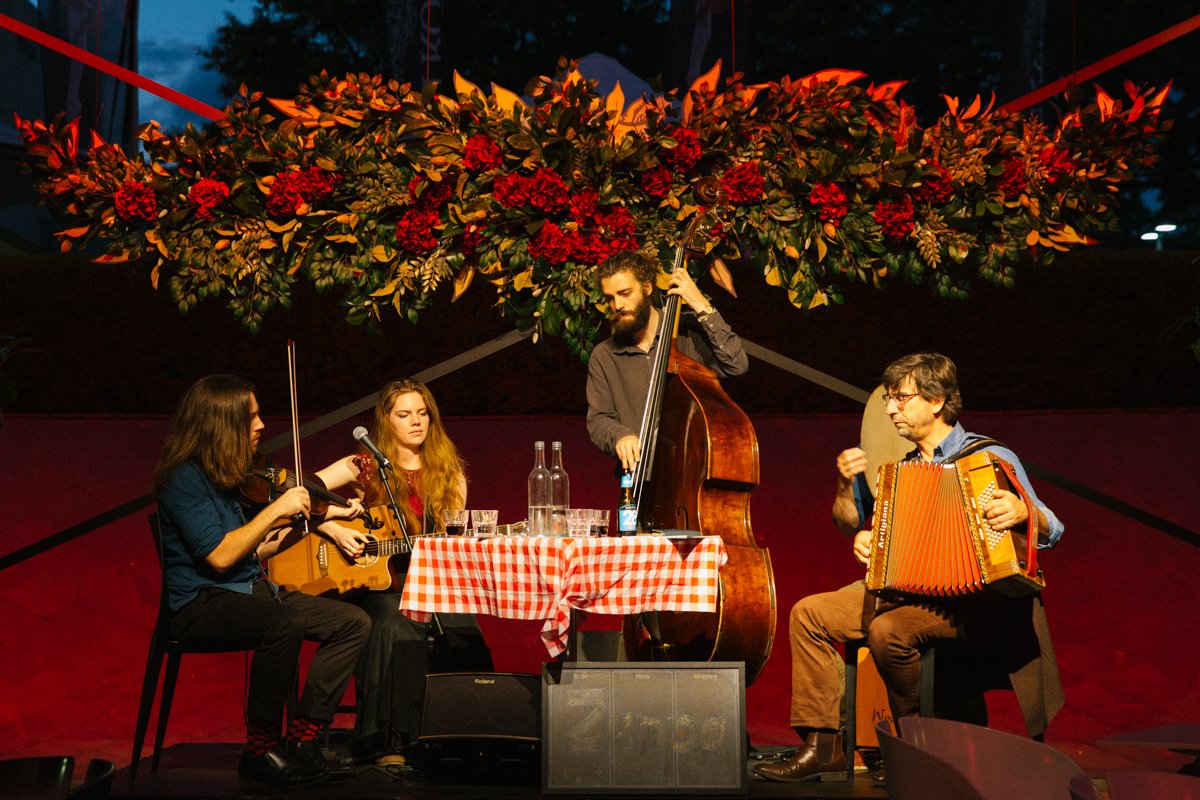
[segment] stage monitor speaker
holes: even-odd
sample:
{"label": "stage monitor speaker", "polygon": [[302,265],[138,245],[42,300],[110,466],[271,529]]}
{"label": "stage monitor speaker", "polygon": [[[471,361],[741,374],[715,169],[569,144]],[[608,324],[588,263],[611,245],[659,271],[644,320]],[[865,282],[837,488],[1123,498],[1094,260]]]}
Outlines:
{"label": "stage monitor speaker", "polygon": [[541,690],[539,677],[532,674],[508,673],[443,673],[428,675],[419,746],[419,755],[431,779],[461,782],[536,783],[540,742]]}
{"label": "stage monitor speaker", "polygon": [[743,662],[709,662],[647,663],[613,662],[545,665],[542,678],[542,791],[557,794],[744,794],[748,792]]}

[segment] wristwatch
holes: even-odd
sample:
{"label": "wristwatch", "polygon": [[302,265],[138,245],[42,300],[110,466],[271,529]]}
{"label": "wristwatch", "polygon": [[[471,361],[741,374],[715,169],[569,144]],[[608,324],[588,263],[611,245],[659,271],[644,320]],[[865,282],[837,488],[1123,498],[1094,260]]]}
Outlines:
{"label": "wristwatch", "polygon": [[711,305],[709,305],[704,308],[696,312],[696,316],[699,321],[703,321],[715,312],[715,308]]}

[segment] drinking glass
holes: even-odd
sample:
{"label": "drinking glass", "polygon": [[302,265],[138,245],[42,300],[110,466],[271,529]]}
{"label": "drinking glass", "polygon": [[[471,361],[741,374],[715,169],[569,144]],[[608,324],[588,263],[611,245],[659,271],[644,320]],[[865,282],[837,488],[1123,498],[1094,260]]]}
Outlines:
{"label": "drinking glass", "polygon": [[477,509],[470,512],[471,521],[475,536],[491,536],[496,534],[497,528],[498,510],[479,510]]}
{"label": "drinking glass", "polygon": [[604,537],[609,536],[609,525],[610,513],[609,509],[592,509],[591,522],[591,535],[595,536]]}
{"label": "drinking glass", "polygon": [[468,516],[468,511],[464,509],[450,509],[442,511],[442,517],[447,535],[466,535]]}
{"label": "drinking glass", "polygon": [[568,535],[578,538],[585,538],[591,535],[592,509],[585,509],[569,508],[567,511]]}

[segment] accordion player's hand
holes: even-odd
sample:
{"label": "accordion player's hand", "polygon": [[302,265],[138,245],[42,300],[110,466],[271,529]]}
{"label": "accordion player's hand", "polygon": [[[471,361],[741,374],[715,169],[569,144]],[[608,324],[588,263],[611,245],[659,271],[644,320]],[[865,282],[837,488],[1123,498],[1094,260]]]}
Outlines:
{"label": "accordion player's hand", "polygon": [[872,540],[872,532],[869,528],[858,532],[855,536],[853,542],[853,554],[856,560],[864,567],[868,566]]}
{"label": "accordion player's hand", "polygon": [[1025,504],[1018,495],[1004,490],[997,489],[992,499],[984,508],[984,514],[989,525],[996,530],[1007,530],[1023,524],[1028,519],[1028,511]]}

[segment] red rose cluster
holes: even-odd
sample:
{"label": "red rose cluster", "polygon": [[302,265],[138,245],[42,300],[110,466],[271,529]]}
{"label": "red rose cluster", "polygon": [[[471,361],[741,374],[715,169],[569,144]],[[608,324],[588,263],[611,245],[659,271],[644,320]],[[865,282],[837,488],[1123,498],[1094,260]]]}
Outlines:
{"label": "red rose cluster", "polygon": [[464,167],[471,172],[478,172],[497,168],[501,163],[501,152],[499,146],[488,136],[484,134],[475,134],[467,140],[462,161]]}
{"label": "red rose cluster", "polygon": [[847,212],[847,199],[843,191],[834,182],[823,182],[814,185],[809,194],[809,201],[816,209],[817,217],[823,222],[828,222],[837,227]]}
{"label": "red rose cluster", "polygon": [[891,202],[884,201],[877,204],[874,211],[874,219],[881,226],[884,237],[892,244],[900,244],[911,235],[914,228],[913,218],[914,210],[912,200],[906,193],[899,201]]}
{"label": "red rose cluster", "polygon": [[1075,170],[1075,164],[1068,152],[1052,144],[1043,147],[1039,154],[1039,160],[1047,172],[1047,182],[1051,185],[1055,184],[1065,175]]}
{"label": "red rose cluster", "polygon": [[142,181],[126,180],[114,195],[114,201],[117,214],[122,220],[127,222],[142,221],[151,222],[155,220],[157,216],[156,198],[152,187]]}
{"label": "red rose cluster", "polygon": [[493,183],[493,192],[497,200],[506,208],[517,208],[527,204],[545,212],[553,212],[561,210],[568,205],[569,193],[566,185],[561,176],[553,170],[541,168],[533,176],[524,176],[517,174],[510,174],[497,177]]}
{"label": "red rose cluster", "polygon": [[451,196],[453,189],[446,180],[436,182],[430,181],[421,176],[413,176],[407,186],[409,193],[412,198],[413,207],[405,211],[396,224],[395,239],[401,248],[416,254],[428,253],[437,246],[439,237],[436,227],[442,223],[440,211],[442,206]]}
{"label": "red rose cluster", "polygon": [[671,188],[672,178],[671,172],[664,167],[658,166],[641,174],[641,187],[651,199],[662,200],[667,196]]}
{"label": "red rose cluster", "polygon": [[314,203],[330,195],[342,179],[341,175],[314,166],[298,170],[286,170],[276,175],[266,201],[267,210],[274,217],[294,216],[301,205]]}
{"label": "red rose cluster", "polygon": [[1016,200],[1026,189],[1026,179],[1024,165],[1020,158],[1009,158],[1005,163],[1003,175],[999,186],[1006,201]]}
{"label": "red rose cluster", "polygon": [[929,165],[937,173],[932,175],[927,174],[922,180],[922,184],[914,190],[913,197],[917,202],[943,206],[953,195],[953,189],[950,172],[935,161]]}
{"label": "red rose cluster", "polygon": [[670,136],[678,143],[674,148],[663,150],[662,157],[675,171],[687,172],[694,168],[701,158],[701,148],[699,138],[695,131],[682,127],[676,127]]}
{"label": "red rose cluster", "polygon": [[740,206],[750,205],[762,199],[765,189],[765,183],[757,162],[747,162],[729,170],[722,176],[721,183],[730,203]]}
{"label": "red rose cluster", "polygon": [[202,178],[190,187],[188,193],[188,202],[196,208],[196,217],[200,220],[213,220],[213,209],[228,198],[230,193],[229,187],[223,182],[212,178]]}
{"label": "red rose cluster", "polygon": [[398,244],[404,249],[414,253],[425,253],[430,251],[438,245],[438,235],[435,227],[442,221],[436,211],[420,208],[415,208],[406,212],[397,223],[395,233],[395,238]]}
{"label": "red rose cluster", "polygon": [[618,205],[596,208],[597,192],[593,189],[585,189],[570,197],[571,219],[575,224],[575,230],[565,230],[553,221],[546,221],[531,241],[529,247],[530,255],[556,265],[569,261],[591,265],[600,263],[615,252],[637,249],[638,245],[635,236],[635,221],[627,208]]}

